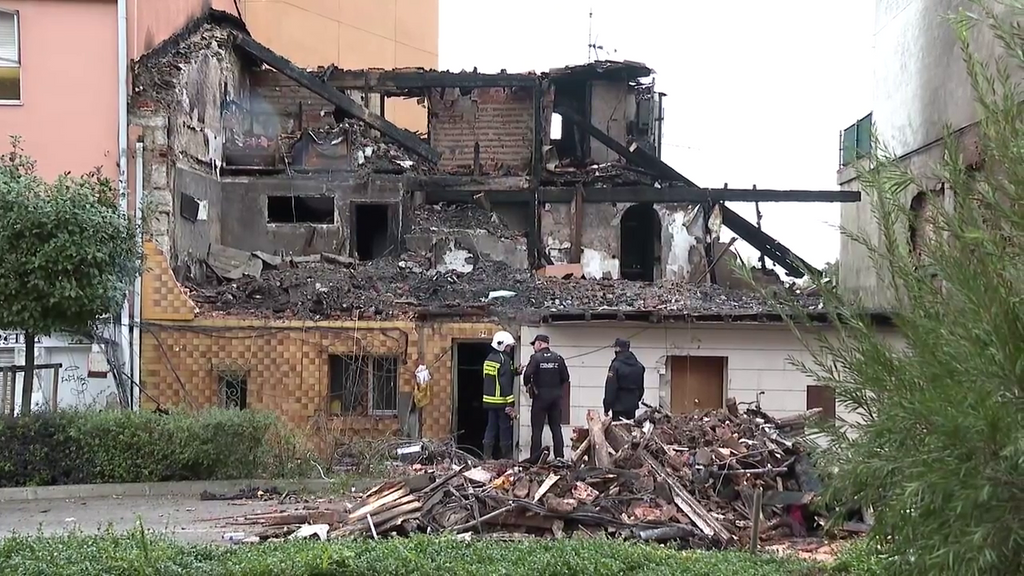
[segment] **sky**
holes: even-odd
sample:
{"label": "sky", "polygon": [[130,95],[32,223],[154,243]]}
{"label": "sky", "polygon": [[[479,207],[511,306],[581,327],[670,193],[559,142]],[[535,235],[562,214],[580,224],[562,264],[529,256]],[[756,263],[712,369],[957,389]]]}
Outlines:
{"label": "sky", "polygon": [[[439,64],[441,69],[520,72],[541,71],[594,59],[641,61],[655,70],[656,89],[666,93],[662,159],[702,187],[836,190],[840,131],[871,111],[873,2],[859,1],[788,0],[780,4],[761,0],[718,0],[704,3],[663,0],[608,1],[604,0],[518,0],[514,2],[485,2],[469,0],[440,0]],[[763,229],[812,264],[820,267],[839,256],[839,205],[814,203],[761,203]],[[752,204],[732,203],[730,207],[753,222],[756,214]],[[757,251],[740,241],[735,245],[745,259],[756,259]],[[596,58],[588,48],[588,28],[594,43],[603,47]],[[722,238],[728,240],[733,234],[723,230]]]}

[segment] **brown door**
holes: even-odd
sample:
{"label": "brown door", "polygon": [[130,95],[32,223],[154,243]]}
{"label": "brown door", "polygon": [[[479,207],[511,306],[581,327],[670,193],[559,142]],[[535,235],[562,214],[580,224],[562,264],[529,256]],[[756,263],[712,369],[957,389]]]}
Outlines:
{"label": "brown door", "polygon": [[673,413],[686,413],[698,410],[714,409],[723,407],[726,361],[725,357],[697,356],[673,356],[670,362],[671,394],[671,409]]}

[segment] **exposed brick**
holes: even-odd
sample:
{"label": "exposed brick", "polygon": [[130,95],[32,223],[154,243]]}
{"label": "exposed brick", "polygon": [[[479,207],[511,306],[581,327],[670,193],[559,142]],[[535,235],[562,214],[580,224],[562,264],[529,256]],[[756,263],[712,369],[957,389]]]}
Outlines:
{"label": "exposed brick", "polygon": [[458,89],[434,89],[429,98],[430,114],[429,126],[431,145],[443,154],[439,167],[448,170],[469,170],[473,168],[474,145],[479,142],[481,167],[484,174],[506,173],[527,173],[531,162],[534,124],[532,91],[527,89],[495,88],[481,88],[464,97]]}

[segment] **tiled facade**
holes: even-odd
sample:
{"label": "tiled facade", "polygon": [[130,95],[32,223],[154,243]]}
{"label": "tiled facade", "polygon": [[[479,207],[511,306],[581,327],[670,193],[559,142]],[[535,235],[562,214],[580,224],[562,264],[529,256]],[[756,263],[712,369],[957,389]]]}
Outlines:
{"label": "tiled facade", "polygon": [[[329,379],[329,354],[399,357],[398,394],[413,392],[415,384],[414,371],[419,364],[426,364],[432,375],[426,402],[422,408],[421,433],[426,438],[444,438],[452,433],[452,348],[454,341],[487,339],[501,327],[490,323],[338,321],[311,322],[233,317],[197,317],[192,303],[177,284],[163,255],[151,242],[146,245],[146,271],[143,278],[143,331],[141,360],[144,409],[159,405],[198,408],[218,405],[221,400],[220,383],[222,374],[245,372],[248,408],[274,411],[299,429],[319,425],[328,411]],[[398,416],[344,416],[325,419],[333,430],[342,429],[360,437],[392,433],[399,429]]]}

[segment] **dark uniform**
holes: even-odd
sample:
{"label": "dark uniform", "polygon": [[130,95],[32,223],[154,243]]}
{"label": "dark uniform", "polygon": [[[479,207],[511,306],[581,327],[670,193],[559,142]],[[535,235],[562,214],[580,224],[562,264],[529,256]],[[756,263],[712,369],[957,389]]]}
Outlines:
{"label": "dark uniform", "polygon": [[547,347],[532,355],[523,375],[524,383],[532,394],[531,425],[532,431],[531,456],[538,456],[542,449],[543,428],[546,421],[551,431],[555,458],[564,458],[564,443],[561,426],[562,416],[562,400],[565,388],[569,385],[570,378],[566,362],[562,356]]}
{"label": "dark uniform", "polygon": [[610,365],[605,385],[605,393],[603,402],[605,413],[611,412],[615,420],[622,418],[632,420],[643,397],[645,368],[629,349],[629,341],[621,339],[616,339],[615,344],[616,351],[615,356]]}
{"label": "dark uniform", "polygon": [[512,455],[512,419],[505,409],[515,406],[514,387],[515,372],[510,355],[494,349],[483,363],[483,404],[488,413],[488,420],[483,443],[484,459],[491,457],[496,439],[500,434],[500,444],[502,453],[506,458]]}

